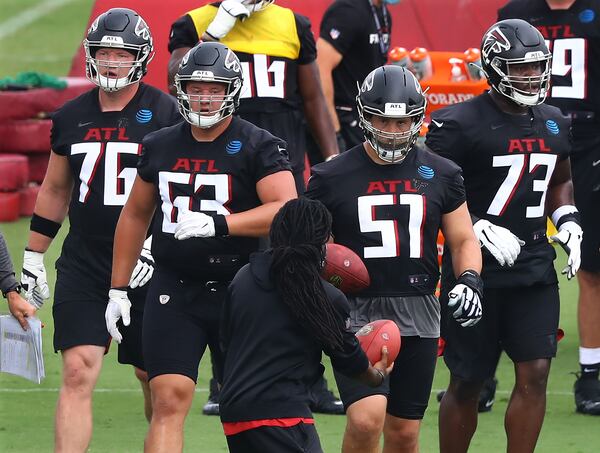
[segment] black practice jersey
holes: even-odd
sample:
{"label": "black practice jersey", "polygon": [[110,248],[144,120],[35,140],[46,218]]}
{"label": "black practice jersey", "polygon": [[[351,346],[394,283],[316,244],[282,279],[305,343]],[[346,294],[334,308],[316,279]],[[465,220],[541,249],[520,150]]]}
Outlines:
{"label": "black practice jersey", "polygon": [[355,109],[355,99],[357,91],[357,82],[361,83],[372,70],[386,63],[391,31],[391,16],[385,4],[376,8],[369,0],[336,0],[325,12],[320,27],[320,38],[331,44],[343,57],[340,63],[333,71],[335,105]]}
{"label": "black practice jersey", "polygon": [[316,165],[309,181],[306,196],[320,200],[327,206],[333,217],[332,231],[336,243],[349,247],[363,259],[370,275],[371,285],[361,294],[377,296],[399,296],[433,294],[439,278],[436,241],[443,214],[455,211],[465,200],[465,193],[459,166],[419,147],[412,149],[401,164],[379,165],[372,161],[361,143],[329,162]]}
{"label": "black practice jersey", "polygon": [[508,229],[526,243],[513,267],[501,267],[487,251],[483,250],[484,265],[482,275],[487,286],[494,287],[529,285],[536,283],[551,283],[556,281],[553,263],[555,252],[546,237],[546,217],[545,202],[549,181],[558,162],[568,157],[570,149],[570,121],[556,107],[545,105],[531,107],[527,115],[514,115],[505,113],[498,108],[488,92],[470,100],[433,112],[426,143],[431,150],[452,160],[462,167],[470,213],[478,217]]}
{"label": "black practice jersey", "polygon": [[134,97],[122,111],[102,112],[99,103],[99,89],[95,88],[68,102],[52,115],[51,148],[57,154],[67,157],[74,182],[69,210],[70,232],[64,246],[60,263],[82,271],[91,277],[100,276],[110,278],[112,258],[112,244],[116,226],[121,210],[128,197],[136,175],[136,168],[141,148],[142,139],[149,133],[174,124],[182,119],[174,99],[156,88],[141,83]]}
{"label": "black practice jersey", "polygon": [[520,18],[529,22],[539,30],[547,41],[553,56],[552,65],[552,80],[549,103],[557,106],[565,112],[582,111],[594,111],[596,116],[600,115],[600,0],[576,0],[570,8],[565,10],[551,10],[545,0],[514,0],[499,10],[498,16],[500,20],[512,18]]}
{"label": "black practice jersey", "polygon": [[[271,113],[298,109],[301,105],[301,98],[298,86],[298,65],[312,63],[316,58],[316,47],[308,18],[295,13],[289,9],[274,4],[261,11],[253,14],[243,22],[238,22],[234,28],[220,41],[234,51],[240,60],[244,78],[240,98],[240,106],[237,113],[243,117],[245,113],[256,112]],[[220,2],[215,2],[190,11],[180,18],[172,25],[169,46],[169,51],[184,47],[194,47],[217,13]]]}
{"label": "black practice jersey", "polygon": [[233,118],[228,128],[212,142],[198,142],[193,138],[190,125],[185,122],[149,135],[144,139],[142,155],[138,167],[138,173],[142,179],[156,186],[158,204],[153,229],[152,253],[157,265],[167,267],[185,276],[218,281],[230,280],[238,269],[248,262],[248,255],[258,248],[258,238],[232,236],[208,238],[192,238],[181,242],[173,237],[180,209],[203,212],[209,215],[226,215],[246,211],[262,205],[256,190],[256,183],[261,179],[276,172],[290,170],[285,143],[267,132],[239,118]]}

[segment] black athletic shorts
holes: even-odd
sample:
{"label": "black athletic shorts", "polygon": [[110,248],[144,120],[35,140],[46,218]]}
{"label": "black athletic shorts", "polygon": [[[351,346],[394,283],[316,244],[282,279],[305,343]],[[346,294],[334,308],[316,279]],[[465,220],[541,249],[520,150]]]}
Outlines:
{"label": "black athletic shorts", "polygon": [[447,291],[442,290],[442,333],[445,340],[444,359],[452,374],[466,381],[480,381],[493,376],[500,353],[503,349],[514,363],[555,357],[557,349],[557,334],[560,306],[558,284],[511,288],[485,288],[483,303],[483,316],[479,323],[472,327],[463,328],[452,317],[451,313],[447,308]]}
{"label": "black athletic shorts", "polygon": [[162,268],[157,268],[151,281],[148,291],[144,313],[142,340],[145,366],[150,379],[162,374],[178,374],[187,376],[196,382],[199,363],[207,346],[209,346],[216,362],[221,364],[218,329],[221,308],[229,282],[200,282],[196,280],[184,279],[173,273]]}
{"label": "black athletic shorts", "polygon": [[57,269],[57,276],[54,293],[54,300],[52,310],[54,322],[54,352],[63,351],[72,347],[84,345],[94,345],[108,348],[111,338],[106,328],[105,313],[108,300],[108,289],[92,281],[83,279],[77,272],[70,272]]}
{"label": "black athletic shorts", "polygon": [[431,390],[437,356],[438,338],[422,338],[414,336],[408,337],[403,336],[399,355],[395,361],[392,372],[383,385],[374,388],[334,371],[339,393],[346,409],[355,402],[372,395],[384,395],[388,396],[387,413],[400,418],[418,420],[422,419],[427,408]]}
{"label": "black athletic shorts", "polygon": [[300,423],[291,427],[280,427],[264,426],[244,431],[234,435],[226,436],[229,450],[230,453],[323,453],[315,426],[311,424]]}
{"label": "black athletic shorts", "polygon": [[149,282],[144,287],[133,290],[128,290],[128,295],[132,306],[130,312],[130,326],[124,327],[120,319],[118,323],[118,328],[123,338],[122,342],[118,346],[118,362],[122,364],[130,364],[144,371],[145,369],[143,357],[142,340],[143,315],[146,295]]}
{"label": "black athletic shorts", "polygon": [[573,132],[573,153],[571,157],[572,176],[574,187],[574,193],[576,205],[580,213],[583,232],[583,241],[581,247],[581,269],[591,272],[600,272],[600,149],[600,121],[591,125],[581,126],[574,123]]}

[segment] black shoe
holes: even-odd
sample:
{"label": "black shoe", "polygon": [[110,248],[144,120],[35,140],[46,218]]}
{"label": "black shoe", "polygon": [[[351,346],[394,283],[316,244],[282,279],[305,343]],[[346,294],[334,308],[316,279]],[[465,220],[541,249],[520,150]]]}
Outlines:
{"label": "black shoe", "polygon": [[574,385],[574,392],[576,408],[577,412],[590,415],[600,415],[600,381],[597,379],[583,379],[579,376]]}
{"label": "black shoe", "polygon": [[480,393],[479,401],[478,406],[478,412],[482,413],[491,411],[495,400],[496,387],[498,382],[496,378],[490,378],[485,381],[482,389]]}
{"label": "black shoe", "polygon": [[[481,391],[478,406],[478,413],[488,412],[492,409],[495,399],[495,395],[498,379],[492,378],[485,381]],[[438,402],[441,402],[446,392],[447,391],[441,391],[437,393],[436,398]]]}
{"label": "black shoe", "polygon": [[334,415],[344,415],[345,413],[344,407],[342,401],[333,394],[327,387],[327,382],[324,378],[320,378],[313,386],[311,390],[312,395],[310,407],[313,412]]}
{"label": "black shoe", "polygon": [[318,399],[311,405],[311,410],[316,413],[328,414],[335,415],[344,415],[345,413],[343,403],[340,399],[335,397],[331,391],[327,390],[318,395]]}
{"label": "black shoe", "polygon": [[210,387],[209,396],[207,401],[203,407],[202,413],[205,415],[211,415],[218,416],[220,415],[219,406],[219,391],[218,386],[215,379],[211,379],[210,383]]}

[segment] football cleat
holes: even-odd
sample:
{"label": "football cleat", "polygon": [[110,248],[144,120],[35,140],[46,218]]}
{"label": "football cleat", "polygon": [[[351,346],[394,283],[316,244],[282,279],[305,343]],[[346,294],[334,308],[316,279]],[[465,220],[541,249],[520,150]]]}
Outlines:
{"label": "football cleat", "polygon": [[583,414],[594,415],[600,415],[600,380],[596,379],[583,379],[577,374],[578,378],[574,385],[574,394],[576,406],[576,411]]}

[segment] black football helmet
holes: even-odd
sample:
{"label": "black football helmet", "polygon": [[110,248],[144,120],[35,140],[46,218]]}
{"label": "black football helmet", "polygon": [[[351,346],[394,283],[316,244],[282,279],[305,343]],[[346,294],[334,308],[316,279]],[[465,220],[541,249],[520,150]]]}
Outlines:
{"label": "black football helmet", "polygon": [[[483,36],[481,47],[481,54],[482,68],[492,88],[520,105],[527,106],[537,105],[543,103],[548,93],[551,73],[551,55],[543,37],[539,31],[526,21],[519,19],[509,19],[495,23]],[[515,74],[514,65],[537,63],[538,61],[540,65],[540,74],[531,76]]]}
{"label": "black football helmet", "polygon": [[[126,86],[140,81],[147,71],[147,66],[154,56],[153,42],[150,30],[143,18],[135,11],[125,8],[113,8],[98,16],[92,23],[83,42],[86,59],[86,77],[105,91],[116,91]],[[97,59],[96,54],[99,48],[117,48],[126,50],[134,56],[133,64],[127,63],[132,66],[126,77],[118,78],[111,78],[100,75],[99,68],[117,68],[126,64],[110,61]]]}
{"label": "black football helmet", "polygon": [[[426,99],[419,83],[415,76],[405,68],[394,65],[387,65],[377,68],[369,73],[359,88],[359,92],[356,98],[361,127],[367,140],[382,160],[391,163],[397,163],[402,162],[417,140],[424,120],[426,105]],[[409,130],[405,132],[391,133],[375,128],[371,121],[374,114],[388,118],[412,118],[412,124]]]}
{"label": "black football helmet", "polygon": [[[212,127],[234,113],[238,106],[243,80],[240,61],[233,51],[223,44],[218,42],[201,42],[186,53],[174,78],[180,112],[190,124],[203,128]],[[186,84],[191,81],[196,82],[214,82],[226,84],[225,95],[217,99],[212,95],[191,95],[186,92]],[[190,103],[207,103],[222,100],[220,107],[216,110],[201,111],[192,109]]]}

